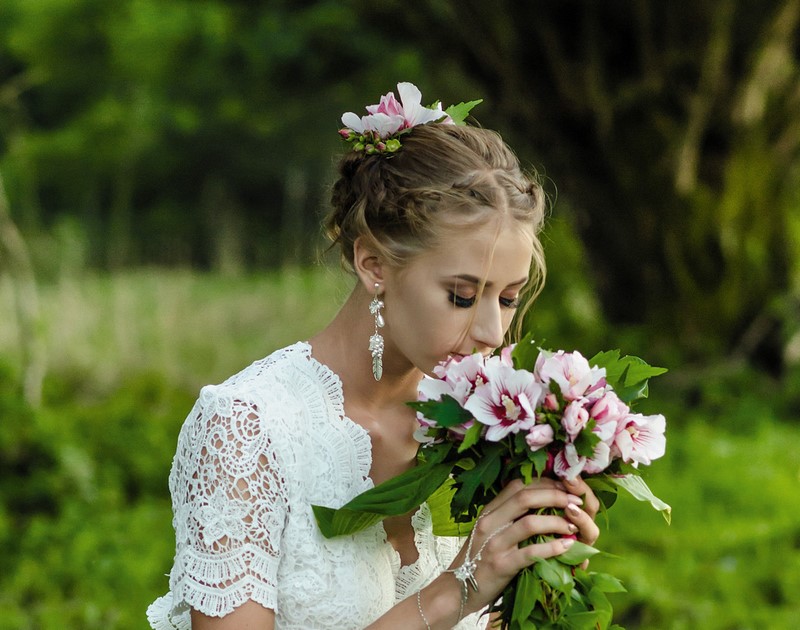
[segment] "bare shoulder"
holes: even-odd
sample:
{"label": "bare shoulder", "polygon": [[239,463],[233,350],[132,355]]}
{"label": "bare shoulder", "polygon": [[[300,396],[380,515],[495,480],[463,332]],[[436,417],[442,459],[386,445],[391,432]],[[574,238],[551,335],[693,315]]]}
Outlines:
{"label": "bare shoulder", "polygon": [[273,610],[264,607],[251,600],[249,600],[224,617],[213,617],[205,615],[194,610],[191,611],[192,630],[274,630],[275,615]]}

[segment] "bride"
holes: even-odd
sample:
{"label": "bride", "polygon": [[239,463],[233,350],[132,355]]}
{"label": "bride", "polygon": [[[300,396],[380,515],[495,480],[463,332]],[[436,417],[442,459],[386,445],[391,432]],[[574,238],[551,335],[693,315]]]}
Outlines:
{"label": "bride", "polygon": [[[575,538],[592,545],[599,534],[593,519],[599,502],[581,479],[568,483],[543,479],[526,486],[517,480],[496,497],[476,526],[473,545],[483,549],[474,572],[474,588],[467,589],[451,570],[465,564],[464,540],[433,536],[427,506],[401,517],[393,517],[355,535],[326,540],[315,527],[311,504],[339,507],[363,491],[413,467],[417,450],[415,413],[404,403],[416,399],[418,382],[446,357],[491,352],[502,344],[516,314],[534,297],[545,270],[538,234],[543,224],[544,196],[540,185],[522,171],[514,154],[495,132],[462,124],[437,106],[422,107],[420,91],[410,83],[398,84],[399,101],[389,92],[363,116],[344,114],[342,134],[352,150],[342,157],[325,228],[356,278],[351,295],[328,326],[309,338],[274,352],[218,385],[205,387],[181,429],[170,478],[177,546],[167,594],[152,604],[147,613],[152,628],[292,630],[386,628],[486,628],[491,620],[482,613],[523,566],[564,552]],[[536,534],[556,534],[550,542],[520,548],[517,544]],[[565,517],[531,513],[541,507],[563,508]]]}

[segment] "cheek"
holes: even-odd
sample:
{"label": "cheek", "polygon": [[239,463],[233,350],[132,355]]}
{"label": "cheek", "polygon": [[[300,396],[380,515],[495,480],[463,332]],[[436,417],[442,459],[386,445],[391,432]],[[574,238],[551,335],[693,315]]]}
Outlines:
{"label": "cheek", "polygon": [[453,340],[457,338],[466,325],[466,321],[459,312],[439,296],[432,298],[418,299],[406,310],[407,320],[406,334],[409,341],[421,350],[435,354],[452,351]]}

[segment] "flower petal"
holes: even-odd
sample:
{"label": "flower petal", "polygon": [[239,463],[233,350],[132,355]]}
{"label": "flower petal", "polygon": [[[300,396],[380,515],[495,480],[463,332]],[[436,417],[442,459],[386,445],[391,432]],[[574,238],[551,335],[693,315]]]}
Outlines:
{"label": "flower petal", "polygon": [[347,112],[342,115],[341,120],[344,126],[354,131],[359,134],[364,132],[364,125],[361,118],[352,112]]}

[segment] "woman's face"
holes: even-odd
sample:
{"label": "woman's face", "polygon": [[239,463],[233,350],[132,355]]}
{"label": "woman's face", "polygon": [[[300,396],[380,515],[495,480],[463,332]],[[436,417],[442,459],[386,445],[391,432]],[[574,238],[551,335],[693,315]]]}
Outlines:
{"label": "woman's face", "polygon": [[[533,246],[531,232],[517,221],[504,221],[499,233],[496,222],[462,231],[438,247],[416,257],[402,270],[388,269],[384,276],[385,328],[383,332],[386,343],[384,362],[403,370],[403,362],[407,362],[427,373],[440,362],[453,355],[468,355],[475,351],[487,354],[501,345],[514,315],[520,291],[527,281],[531,263]],[[480,286],[485,279],[485,285],[479,299]]]}

